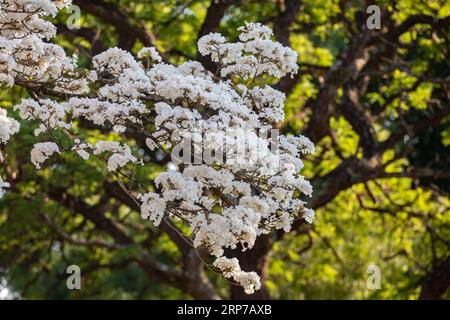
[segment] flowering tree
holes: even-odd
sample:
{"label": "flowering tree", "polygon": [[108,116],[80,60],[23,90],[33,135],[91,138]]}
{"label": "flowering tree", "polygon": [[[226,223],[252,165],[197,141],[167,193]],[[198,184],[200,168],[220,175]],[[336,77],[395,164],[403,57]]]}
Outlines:
{"label": "flowering tree", "polygon": [[[72,0],[82,11],[78,18],[69,1],[25,0],[0,0],[0,299],[4,283],[23,298],[251,298],[432,298],[448,296],[450,252],[448,237],[449,211],[449,58],[449,1],[418,2],[410,0],[378,1],[381,17],[380,29],[369,28],[366,1],[300,0]],[[67,265],[79,265],[82,272],[82,290],[68,290],[65,283]],[[381,290],[368,290],[366,272],[381,269]]]}
{"label": "flowering tree", "polygon": [[[218,67],[214,75],[197,62],[189,61],[177,66],[164,63],[154,47],[144,47],[137,55],[137,60],[129,53],[115,47],[93,57],[93,69],[82,69],[77,66],[77,56],[68,57],[60,46],[45,41],[55,35],[55,26],[43,18],[54,15],[71,1],[2,1],[2,24],[0,28],[2,52],[1,80],[9,86],[16,84],[28,88],[40,88],[31,98],[25,99],[15,107],[22,119],[39,121],[39,126],[33,133],[48,141],[36,143],[31,151],[31,162],[40,170],[45,161],[56,154],[73,151],[85,160],[92,156],[104,161],[109,171],[121,182],[121,178],[132,176],[133,165],[145,165],[146,160],[134,155],[123,134],[130,128],[146,139],[147,147],[169,153],[173,147],[186,144],[186,134],[193,133],[200,138],[203,154],[218,154],[209,158],[206,164],[179,163],[174,169],[160,174],[152,181],[140,181],[134,191],[121,183],[127,194],[140,205],[142,218],[151,220],[156,227],[163,221],[175,228],[172,220],[186,223],[190,231],[182,237],[196,249],[203,248],[215,258],[212,266],[243,288],[249,295],[260,288],[259,276],[253,271],[242,271],[237,258],[224,255],[224,249],[239,249],[243,251],[254,246],[257,237],[278,228],[288,232],[295,218],[303,216],[311,224],[314,214],[299,197],[302,193],[311,196],[312,186],[299,173],[303,166],[300,155],[314,151],[314,145],[305,137],[279,136],[279,149],[274,151],[268,138],[258,136],[257,131],[267,131],[273,127],[273,123],[284,119],[284,94],[266,84],[267,78],[280,78],[297,72],[297,54],[289,48],[271,40],[272,30],[257,23],[249,23],[240,28],[239,42],[230,43],[218,33],[207,34],[198,41],[200,54],[211,57]],[[78,122],[82,118],[100,127],[116,132],[121,141],[101,140],[91,144]],[[10,136],[18,132],[19,122],[7,117],[2,108],[2,143],[6,143]],[[54,139],[55,131],[63,135],[64,141]],[[235,149],[241,145],[247,150],[239,155]],[[1,188],[8,187],[8,183],[1,181]]]}

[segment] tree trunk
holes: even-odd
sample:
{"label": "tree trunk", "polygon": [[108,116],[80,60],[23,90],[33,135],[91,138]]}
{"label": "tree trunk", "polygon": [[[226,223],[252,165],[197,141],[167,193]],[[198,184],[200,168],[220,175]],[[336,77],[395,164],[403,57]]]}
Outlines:
{"label": "tree trunk", "polygon": [[194,249],[192,249],[185,255],[184,262],[184,279],[186,280],[184,288],[187,293],[197,300],[219,300],[220,298],[216,293],[214,289],[206,275],[204,271],[204,263],[199,257]]}

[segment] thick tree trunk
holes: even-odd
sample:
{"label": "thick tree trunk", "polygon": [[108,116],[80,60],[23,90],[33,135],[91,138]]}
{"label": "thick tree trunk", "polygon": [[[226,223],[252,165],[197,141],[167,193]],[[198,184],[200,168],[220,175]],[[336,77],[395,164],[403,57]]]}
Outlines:
{"label": "thick tree trunk", "polygon": [[193,248],[185,255],[184,262],[184,269],[183,274],[186,281],[184,288],[187,293],[197,300],[219,300],[220,298],[216,293],[214,289],[206,275],[204,271],[204,264],[197,254]]}

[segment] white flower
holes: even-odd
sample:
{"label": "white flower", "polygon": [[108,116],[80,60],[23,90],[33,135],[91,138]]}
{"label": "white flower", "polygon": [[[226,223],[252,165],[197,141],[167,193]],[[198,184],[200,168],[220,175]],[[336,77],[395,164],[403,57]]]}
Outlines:
{"label": "white flower", "polygon": [[166,208],[166,201],[157,194],[155,193],[147,193],[145,194],[141,194],[138,198],[142,201],[141,210],[141,217],[144,219],[150,219],[156,227],[160,224],[165,212]]}
{"label": "white flower", "polygon": [[75,152],[77,152],[79,156],[83,158],[85,160],[89,159],[90,156],[89,153],[84,150],[78,150]]}
{"label": "white flower", "polygon": [[143,47],[139,52],[137,56],[140,59],[147,59],[151,61],[152,62],[158,62],[158,63],[162,61],[162,59],[157,50],[153,47]]}
{"label": "white flower", "polygon": [[214,266],[221,270],[224,276],[229,278],[233,277],[241,271],[240,264],[239,266],[239,261],[235,258],[230,259],[224,256],[218,258],[213,262],[213,266]]}
{"label": "white flower", "polygon": [[72,148],[73,152],[74,151],[81,157],[85,160],[89,159],[90,155],[89,152],[86,151],[86,149],[92,149],[92,145],[88,143],[82,143],[79,139],[75,139],[75,144]]}
{"label": "white flower", "polygon": [[10,184],[6,182],[3,181],[1,177],[0,178],[0,198],[2,198],[5,192],[4,188],[5,189],[10,187]]}
{"label": "white flower", "polygon": [[243,287],[246,294],[251,294],[260,289],[261,287],[260,279],[258,275],[254,272],[244,272],[242,271],[239,273],[234,277],[235,281]]}
{"label": "white flower", "polygon": [[315,217],[315,213],[314,210],[306,208],[305,207],[303,217],[305,220],[306,221],[311,224],[313,223]]}
{"label": "white flower", "polygon": [[222,271],[223,275],[228,278],[231,278],[239,284],[244,288],[245,293],[251,294],[260,289],[261,285],[259,276],[254,272],[245,272],[241,270],[238,260],[235,258],[230,259],[223,256],[216,259],[213,264],[217,268]]}
{"label": "white flower", "polygon": [[225,43],[226,39],[221,35],[218,33],[211,33],[209,34],[204,36],[199,39],[198,44],[198,49],[200,54],[205,55],[211,55],[212,60],[216,62],[218,62],[219,58],[219,46],[224,43]]}
{"label": "white flower", "polygon": [[51,142],[45,142],[43,143],[36,143],[33,148],[31,152],[31,161],[35,166],[38,170],[39,169],[41,168],[41,164],[45,162],[52,154],[60,152],[59,148],[55,143]]}
{"label": "white flower", "polygon": [[130,147],[126,145],[122,145],[118,142],[114,141],[100,141],[96,143],[94,150],[94,154],[97,155],[104,152],[112,153],[108,159],[107,163],[107,167],[109,171],[115,171],[119,168],[123,167],[130,162],[135,163],[137,160],[131,153]]}
{"label": "white flower", "polygon": [[131,54],[128,52],[119,48],[111,48],[97,55],[93,58],[93,62],[95,69],[99,72],[108,72],[114,75],[119,75],[127,69],[138,70],[140,69],[140,67]]}
{"label": "white flower", "polygon": [[285,94],[268,86],[262,87],[256,87],[251,90],[248,95],[245,99],[246,104],[250,107],[258,109],[260,118],[278,122],[284,120],[284,103],[286,98]]}
{"label": "white flower", "polygon": [[147,138],[146,140],[146,144],[148,148],[152,151],[158,148],[157,144],[155,143],[153,139]]}
{"label": "white flower", "polygon": [[238,30],[242,32],[239,36],[239,39],[244,42],[246,42],[250,40],[261,39],[266,39],[264,40],[270,39],[270,38],[273,34],[272,30],[266,26],[263,25],[259,23],[255,23],[249,22],[251,23],[246,23],[245,26],[240,27]]}
{"label": "white flower", "polygon": [[43,100],[36,101],[31,99],[24,99],[20,104],[15,106],[14,110],[19,110],[19,114],[22,119],[33,120],[39,120],[40,124],[34,133],[37,136],[43,132],[59,127],[68,129],[72,126],[64,121],[68,110],[66,104],[61,104],[55,101],[47,99]]}

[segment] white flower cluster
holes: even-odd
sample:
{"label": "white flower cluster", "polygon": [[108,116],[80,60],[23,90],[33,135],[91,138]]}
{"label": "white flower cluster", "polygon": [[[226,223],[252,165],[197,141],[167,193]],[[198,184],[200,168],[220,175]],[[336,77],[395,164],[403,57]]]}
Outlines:
{"label": "white flower cluster", "polygon": [[12,135],[18,132],[20,128],[20,124],[15,120],[7,116],[7,111],[1,108],[0,109],[0,143],[6,144],[9,140]]}
{"label": "white flower cluster", "polygon": [[31,152],[31,161],[35,166],[38,170],[39,169],[41,168],[41,164],[45,162],[49,157],[55,153],[60,153],[60,151],[58,145],[52,142],[45,142],[41,143],[36,143],[33,148]]}
{"label": "white flower cluster", "polygon": [[[195,247],[204,246],[223,263],[224,248],[235,249],[239,247],[243,250],[253,247],[257,237],[274,229],[289,231],[293,220],[301,214],[310,223],[313,218],[313,211],[304,207],[304,202],[294,197],[297,192],[311,196],[312,188],[308,181],[297,173],[304,167],[300,156],[314,151],[314,145],[305,137],[280,136],[279,150],[275,153],[270,150],[270,140],[255,134],[256,130],[268,130],[273,122],[284,120],[284,94],[268,86],[244,86],[238,82],[218,80],[197,63],[189,62],[177,67],[159,63],[146,72],[150,80],[150,94],[162,101],[155,103],[155,120],[156,130],[147,141],[151,149],[156,148],[155,139],[160,145],[173,146],[179,145],[187,135],[191,135],[194,142],[201,141],[203,151],[209,152],[218,147],[223,147],[226,157],[233,153],[226,142],[231,132],[236,146],[244,146],[250,141],[249,149],[262,157],[245,156],[231,161],[181,166],[181,171],[169,171],[161,174],[154,180],[162,192],[141,195],[143,216],[149,218],[155,223],[159,223],[165,213],[169,217],[176,217],[188,223],[192,233]],[[211,55],[212,60],[218,63],[223,77],[231,74],[244,80],[261,77],[265,74],[278,77],[297,72],[296,53],[270,40],[271,30],[258,24],[247,24],[241,31],[241,43],[227,43],[221,35],[213,34],[203,37],[199,42],[199,52]],[[231,277],[249,292],[259,288],[259,280],[256,274],[243,272],[235,267]]]}
{"label": "white flower cluster", "polygon": [[[20,124],[15,120],[7,116],[6,110],[0,108],[0,144],[6,144],[10,140],[11,136],[17,133],[20,128]],[[10,187],[9,183],[3,181],[0,175],[0,198],[4,196],[5,189]]]}
{"label": "white flower cluster", "polygon": [[74,151],[81,157],[85,160],[89,159],[90,157],[90,153],[87,151],[85,150],[91,150],[94,148],[93,147],[90,143],[82,142],[80,139],[76,138],[74,140],[74,146],[70,149],[73,151]]}
{"label": "white flower cluster", "polygon": [[56,90],[63,92],[83,92],[87,90],[88,82],[96,75],[88,73],[83,75],[77,72],[76,57],[67,57],[64,51],[60,46],[43,41],[52,37],[56,34],[56,28],[52,23],[43,19],[47,16],[55,16],[58,10],[70,4],[71,0],[2,0],[0,4],[0,81],[12,86],[14,83],[33,82],[35,86],[46,84],[50,85]]}
{"label": "white flower cluster", "polygon": [[297,53],[291,49],[271,40],[272,30],[258,23],[248,23],[238,30],[242,32],[239,37],[240,42],[232,43],[227,43],[225,38],[221,35],[217,33],[210,34],[203,37],[198,41],[199,51],[202,55],[210,55],[212,60],[218,63],[221,69],[221,76],[233,75],[237,75],[245,79],[249,79],[266,74],[275,77],[280,78],[288,74],[292,74],[296,73],[298,69],[297,60]]}
{"label": "white flower cluster", "polygon": [[139,59],[144,60],[148,60],[152,63],[156,62],[158,63],[162,61],[162,58],[154,47],[144,47],[144,48],[140,50],[137,56]]}
{"label": "white flower cluster", "polygon": [[41,100],[37,101],[30,99],[24,99],[20,104],[15,106],[15,110],[19,110],[19,114],[22,119],[33,120],[39,120],[39,127],[33,132],[37,136],[44,132],[60,127],[68,129],[72,126],[65,122],[66,115],[67,111],[65,104],[61,104],[55,101],[48,99]]}
{"label": "white flower cluster", "polygon": [[[239,42],[229,43],[220,34],[212,34],[202,37],[198,44],[200,53],[211,57],[218,66],[217,75],[207,71],[200,63],[191,61],[175,66],[164,63],[155,48],[143,48],[138,55],[138,61],[129,53],[117,48],[110,49],[93,58],[93,70],[77,70],[75,58],[67,58],[62,48],[43,41],[54,34],[53,26],[41,18],[52,14],[69,1],[28,0],[1,0],[0,29],[0,82],[46,88],[58,92],[63,91],[68,100],[24,100],[16,108],[23,119],[36,120],[40,124],[35,134],[60,128],[69,131],[73,144],[69,149],[85,159],[107,153],[107,170],[115,171],[138,161],[127,144],[116,141],[98,141],[94,146],[78,138],[74,120],[81,118],[105,129],[111,129],[119,134],[129,129],[143,136],[150,149],[162,148],[164,152],[172,152],[185,142],[186,137],[193,137],[194,145],[192,155],[200,150],[211,155],[221,148],[227,161],[217,157],[205,163],[183,163],[168,171],[158,175],[154,181],[157,188],[151,192],[135,190],[141,205],[141,216],[157,225],[164,219],[179,219],[189,226],[194,246],[207,248],[216,259],[214,265],[244,288],[248,294],[260,288],[257,273],[241,271],[237,260],[223,257],[226,248],[245,250],[254,246],[257,237],[277,229],[289,231],[295,218],[302,218],[311,223],[315,214],[298,197],[303,194],[311,196],[312,186],[300,173],[303,167],[301,156],[314,151],[314,146],[306,137],[280,136],[276,139],[277,149],[273,150],[273,141],[258,133],[271,131],[273,123],[284,119],[284,94],[267,85],[273,77],[277,78],[297,72],[297,54],[291,49],[271,40],[272,30],[254,22],[240,28]],[[32,162],[37,168],[53,154],[61,151],[54,142],[36,143],[31,153]],[[0,138],[10,138],[6,133],[16,130],[0,129]],[[249,152],[234,157],[240,147]]]}
{"label": "white flower cluster", "polygon": [[139,196],[139,198],[142,202],[141,211],[141,215],[143,219],[150,219],[156,227],[160,224],[166,210],[166,203],[165,199],[161,198],[160,195],[153,193],[147,193]]}
{"label": "white flower cluster", "polygon": [[258,86],[248,92],[248,95],[244,99],[245,104],[251,108],[257,110],[260,118],[265,119],[272,121],[278,122],[283,121],[285,116],[283,107],[286,97],[283,93],[268,86],[262,88]]}
{"label": "white flower cluster", "polygon": [[104,152],[107,152],[111,154],[108,159],[107,163],[107,167],[109,171],[115,171],[119,168],[123,167],[129,162],[135,163],[138,160],[131,153],[130,147],[126,145],[122,145],[118,142],[114,141],[100,141],[96,143],[95,148],[93,153],[96,155],[100,154]]}

